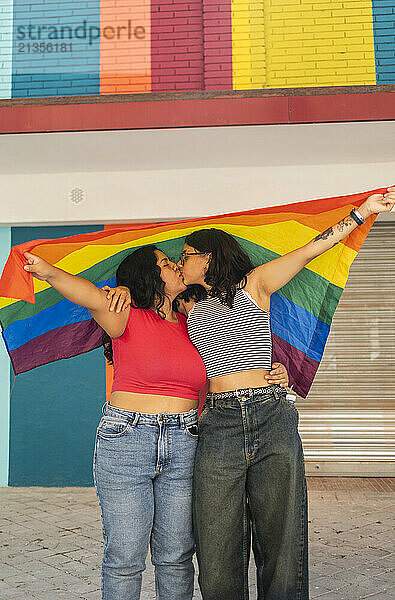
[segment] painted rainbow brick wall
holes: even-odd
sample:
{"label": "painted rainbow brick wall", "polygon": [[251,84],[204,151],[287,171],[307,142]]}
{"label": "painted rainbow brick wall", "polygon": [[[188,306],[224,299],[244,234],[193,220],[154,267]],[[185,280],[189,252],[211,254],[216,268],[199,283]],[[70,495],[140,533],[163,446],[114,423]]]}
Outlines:
{"label": "painted rainbow brick wall", "polygon": [[283,0],[38,0],[0,0],[0,98],[14,98],[203,90],[237,90],[395,83],[395,0]]}

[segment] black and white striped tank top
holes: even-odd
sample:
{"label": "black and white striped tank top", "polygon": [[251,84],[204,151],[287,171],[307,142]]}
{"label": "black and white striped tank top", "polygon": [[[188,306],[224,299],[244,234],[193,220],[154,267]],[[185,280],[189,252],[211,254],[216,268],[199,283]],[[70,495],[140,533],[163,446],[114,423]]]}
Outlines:
{"label": "black and white striped tank top", "polygon": [[210,298],[197,302],[189,313],[188,320],[188,333],[191,340],[199,352],[206,367],[208,379],[245,370],[256,369],[271,369],[272,349],[272,344],[270,324],[270,314],[259,307],[250,295],[243,289],[238,289],[235,296],[233,309],[221,303],[218,298]]}

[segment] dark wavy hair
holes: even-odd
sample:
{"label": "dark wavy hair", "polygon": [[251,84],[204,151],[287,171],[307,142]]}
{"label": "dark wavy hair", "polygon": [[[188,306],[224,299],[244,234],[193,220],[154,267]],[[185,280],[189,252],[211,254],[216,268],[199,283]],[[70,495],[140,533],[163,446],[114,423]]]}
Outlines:
{"label": "dark wavy hair", "polygon": [[[162,319],[166,318],[165,312],[161,311],[165,301],[165,284],[160,275],[161,270],[157,263],[157,257],[155,253],[158,248],[153,245],[150,245],[139,248],[127,256],[120,264],[116,272],[116,285],[128,287],[131,297],[131,308],[139,308],[146,309],[154,307]],[[109,364],[113,364],[113,353],[111,337],[105,332],[102,337],[104,349],[104,354]]]}
{"label": "dark wavy hair", "polygon": [[210,286],[210,296],[217,297],[223,303],[232,308],[237,286],[245,287],[247,280],[247,274],[253,270],[254,266],[249,257],[239,244],[230,234],[218,229],[212,228],[195,231],[188,235],[184,242],[200,252],[211,253],[211,257],[205,278],[205,282]]}

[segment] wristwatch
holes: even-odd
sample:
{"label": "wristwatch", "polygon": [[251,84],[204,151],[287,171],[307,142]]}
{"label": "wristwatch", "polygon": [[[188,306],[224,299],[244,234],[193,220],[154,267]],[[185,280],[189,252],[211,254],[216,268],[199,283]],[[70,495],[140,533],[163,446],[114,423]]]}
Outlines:
{"label": "wristwatch", "polygon": [[361,225],[365,223],[366,221],[366,219],[361,215],[357,209],[353,208],[350,213],[350,217],[352,217],[357,224],[357,225]]}

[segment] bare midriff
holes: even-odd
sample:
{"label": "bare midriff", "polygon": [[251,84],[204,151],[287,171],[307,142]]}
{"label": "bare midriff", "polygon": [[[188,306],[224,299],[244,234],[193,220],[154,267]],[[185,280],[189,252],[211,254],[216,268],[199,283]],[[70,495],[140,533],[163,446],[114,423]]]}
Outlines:
{"label": "bare midriff", "polygon": [[110,405],[122,409],[136,412],[152,414],[169,413],[178,413],[185,412],[197,408],[198,404],[198,400],[192,400],[183,398],[148,394],[143,394],[121,391],[115,391],[111,393]]}
{"label": "bare midriff", "polygon": [[263,387],[270,385],[264,376],[270,374],[270,370],[260,369],[252,369],[221,376],[210,379],[209,384],[209,391],[217,393],[221,392],[232,391],[237,389],[241,389]]}

